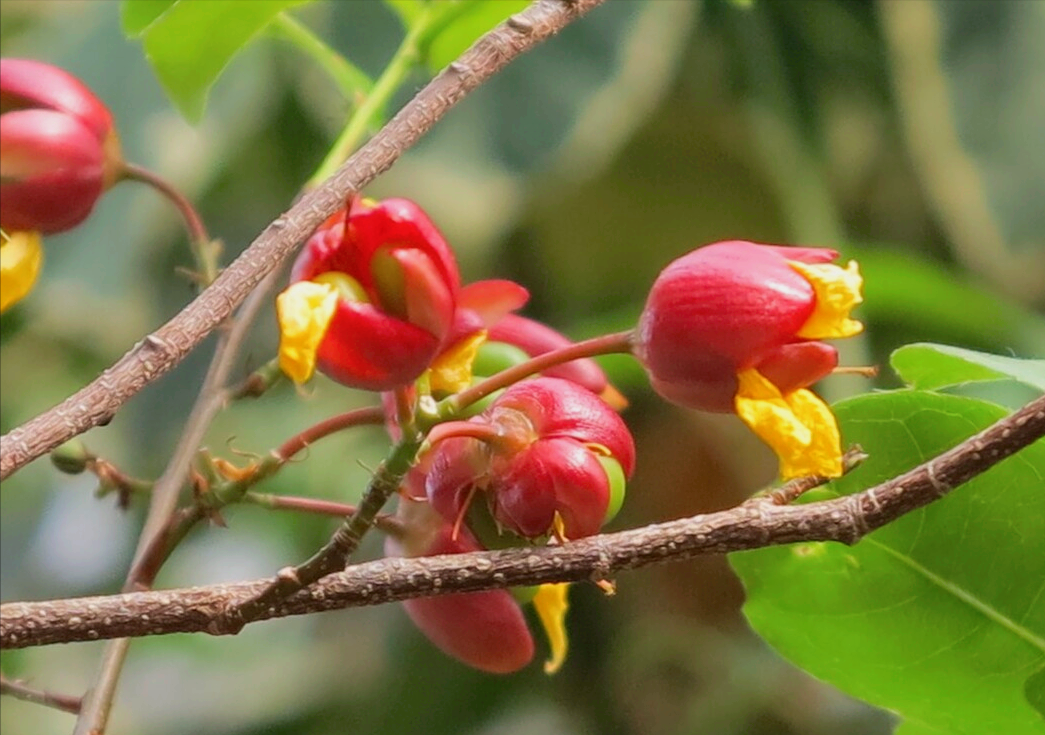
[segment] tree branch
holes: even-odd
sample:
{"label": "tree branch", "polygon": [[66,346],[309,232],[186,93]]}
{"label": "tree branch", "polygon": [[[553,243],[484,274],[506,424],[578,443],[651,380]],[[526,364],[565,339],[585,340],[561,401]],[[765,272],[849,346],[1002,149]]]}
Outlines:
{"label": "tree branch", "polygon": [[[798,506],[778,505],[771,494],[732,509],[595,537],[558,546],[408,559],[387,559],[358,565],[332,575],[262,612],[265,619],[356,606],[371,605],[422,596],[552,582],[603,579],[619,571],[711,553],[723,553],[795,542],[838,541],[851,545],[870,532],[938,498],[1045,435],[1045,395],[940,456],[878,486],[845,497]],[[0,605],[0,648],[14,648],[127,636],[139,636],[186,632],[220,632],[225,611],[259,594],[271,581],[265,580],[195,588],[43,602],[23,602]]]}
{"label": "tree branch", "polygon": [[319,224],[345,204],[346,199],[387,169],[456,103],[519,55],[548,38],[605,0],[538,0],[480,38],[472,47],[440,73],[325,183],[302,197],[292,208],[272,222],[234,262],[201,294],[170,321],[146,337],[94,381],[58,405],[0,437],[0,479],[71,438],[111,419],[122,405],[145,386],[168,372],[233,312],[259,282],[282,263]]}

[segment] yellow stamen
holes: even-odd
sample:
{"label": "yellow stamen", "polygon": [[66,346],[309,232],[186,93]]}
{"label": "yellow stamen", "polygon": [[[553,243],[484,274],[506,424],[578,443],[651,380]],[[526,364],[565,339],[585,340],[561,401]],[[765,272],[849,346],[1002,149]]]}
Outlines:
{"label": "yellow stamen", "polygon": [[599,393],[599,397],[617,412],[621,412],[628,407],[629,403],[627,398],[611,384],[607,383],[606,387]]}
{"label": "yellow stamen", "polygon": [[431,365],[429,377],[431,390],[452,393],[459,392],[470,385],[473,375],[472,370],[479,348],[486,340],[487,333],[484,329],[475,334],[460,340],[449,349],[442,353]]}
{"label": "yellow stamen", "polygon": [[561,515],[558,511],[555,511],[553,517],[551,532],[551,536],[560,544],[568,541],[565,532],[565,522]]}
{"label": "yellow stamen", "polygon": [[279,364],[282,370],[296,383],[301,384],[308,380],[314,372],[317,352],[337,308],[339,297],[337,288],[330,284],[301,281],[292,285],[277,297],[276,303],[280,334]]}
{"label": "yellow stamen", "polygon": [[857,263],[851,260],[844,269],[834,264],[811,264],[789,261],[791,267],[806,278],[813,287],[816,298],[816,309],[796,335],[806,339],[828,339],[848,337],[858,334],[864,329],[862,323],[849,317],[850,311],[862,302],[862,280]]}
{"label": "yellow stamen", "polygon": [[533,604],[548,638],[551,655],[544,665],[545,674],[554,674],[560,669],[565,660],[568,649],[568,640],[565,628],[565,618],[568,607],[568,583],[549,583],[540,585],[533,599]]}
{"label": "yellow stamen", "polygon": [[810,475],[828,477],[841,477],[843,467],[840,436],[836,420],[827,405],[809,390],[801,389],[784,395],[768,380],[753,368],[738,374],[739,387],[735,399],[736,414],[779,456],[783,480]]}
{"label": "yellow stamen", "polygon": [[9,233],[4,232],[0,244],[0,312],[22,299],[29,293],[38,276],[41,267],[43,256],[40,233],[35,231],[18,231]]}

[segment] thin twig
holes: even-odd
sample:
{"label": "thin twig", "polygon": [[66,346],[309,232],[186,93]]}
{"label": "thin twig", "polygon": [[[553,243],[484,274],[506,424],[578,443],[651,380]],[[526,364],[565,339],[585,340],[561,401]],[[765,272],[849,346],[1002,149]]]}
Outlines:
{"label": "thin twig", "polygon": [[[201,218],[193,205],[175,186],[159,175],[141,166],[123,161],[121,173],[123,178],[147,184],[165,197],[178,209],[195,250],[210,245],[211,239]],[[216,272],[216,264],[207,264],[211,266],[203,270],[204,260],[203,254],[197,252],[198,265],[201,266],[201,276]]]}
{"label": "thin twig", "polygon": [[379,407],[365,407],[346,412],[332,417],[311,426],[282,443],[279,448],[275,450],[274,455],[282,462],[288,461],[296,454],[320,439],[348,428],[365,425],[382,425],[385,419],[384,411]]}
{"label": "thin twig", "polygon": [[[226,400],[224,387],[251,325],[265,301],[275,277],[274,273],[263,279],[227,331],[222,333],[202,386],[174,451],[163,473],[153,486],[149,507],[132,564],[123,587],[124,592],[149,588],[162,564],[172,549],[168,531],[191,461],[212,421]],[[129,639],[112,641],[104,650],[94,682],[84,698],[73,735],[92,735],[104,733],[129,645]]]}
{"label": "thin twig", "polygon": [[[839,498],[801,505],[747,504],[728,510],[548,547],[406,559],[389,559],[357,565],[333,575],[261,612],[260,620],[432,595],[555,582],[606,578],[616,572],[713,553],[722,553],[796,542],[837,541],[851,545],[872,531],[939,498],[1045,435],[1045,397],[1040,398],[943,454],[899,476],[867,490]],[[42,602],[0,604],[0,648],[16,648],[124,636],[139,636],[186,632],[232,633],[222,625],[227,610],[255,597],[271,583],[269,579],[186,589]]]}
{"label": "thin twig", "polygon": [[216,280],[178,315],[144,339],[94,381],[58,405],[0,437],[0,479],[71,438],[111,419],[122,405],[145,386],[170,370],[231,314],[261,280],[280,265],[319,224],[344,205],[346,199],[387,169],[459,101],[523,52],[528,51],[605,0],[538,0],[480,38],[471,48],[438,75],[329,179],[316,189],[304,195],[289,211],[274,220]]}
{"label": "thin twig", "polygon": [[[779,505],[785,505],[793,502],[806,493],[831,481],[830,477],[815,475],[795,478],[778,487],[754,496],[746,501],[745,504],[773,503]],[[843,474],[847,474],[869,457],[859,446],[854,446],[842,456]]]}
{"label": "thin twig", "polygon": [[[250,492],[246,492],[242,498],[244,502],[272,510],[285,510],[343,518],[353,515],[357,510],[356,506],[328,500],[306,497]],[[395,536],[402,536],[405,532],[405,528],[399,519],[394,516],[386,514],[378,514],[375,518],[374,527],[383,532]]]}
{"label": "thin twig", "polygon": [[45,690],[33,688],[18,680],[12,680],[0,674],[0,694],[11,696],[15,698],[74,714],[80,712],[81,700],[77,697],[56,693]]}
{"label": "thin twig", "polygon": [[378,515],[389,499],[399,488],[404,477],[414,462],[421,444],[421,436],[415,432],[406,433],[408,427],[402,427],[404,434],[372,476],[356,509],[340,526],[328,542],[309,559],[295,567],[284,568],[256,595],[228,607],[220,620],[214,621],[215,632],[231,633],[236,632],[249,623],[266,616],[267,612],[282,601],[330,574],[344,569],[349,557],[358,547],[364,535],[374,524]]}
{"label": "thin twig", "polygon": [[578,359],[599,355],[631,352],[632,331],[629,330],[600,336],[574,343],[569,346],[535,356],[524,362],[506,369],[481,381],[476,384],[441,401],[438,411],[442,415],[450,416],[458,414],[462,409],[496,391],[549,368]]}

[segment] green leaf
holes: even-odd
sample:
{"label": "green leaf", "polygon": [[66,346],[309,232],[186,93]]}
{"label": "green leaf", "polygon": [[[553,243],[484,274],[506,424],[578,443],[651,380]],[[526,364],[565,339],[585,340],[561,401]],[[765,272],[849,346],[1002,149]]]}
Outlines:
{"label": "green leaf", "polygon": [[276,15],[289,7],[301,4],[308,0],[208,0],[204,2],[188,0],[176,0],[162,14],[151,22],[142,34],[146,55],[167,93],[184,117],[193,122],[198,122],[202,115],[210,88],[235,54],[267,26]]}
{"label": "green leaf", "polygon": [[[1040,671],[1045,662],[1045,448],[1041,439],[944,498],[874,532],[851,548],[838,543],[809,543],[734,554],[729,558],[747,588],[746,616],[758,633],[791,662],[853,695],[901,714],[907,720],[898,732],[961,735],[1045,733],[1045,722],[1030,700],[1041,701]],[[888,479],[944,451],[1005,415],[1002,408],[979,400],[931,392],[899,391],[856,397],[835,406],[846,442],[860,443],[871,459],[828,489],[846,495]]]}
{"label": "green leaf", "polygon": [[126,38],[137,38],[153,22],[178,0],[123,0],[121,7],[121,25]]}
{"label": "green leaf", "polygon": [[437,10],[441,15],[433,19],[432,28],[420,41],[426,63],[432,72],[437,72],[454,60],[478,38],[508,17],[526,8],[530,3],[526,0],[458,0],[442,4]]}
{"label": "green leaf", "polygon": [[890,360],[893,368],[904,381],[916,388],[928,390],[971,382],[1011,379],[1045,391],[1045,360],[1016,358],[994,355],[956,347],[927,343],[919,343],[902,347],[893,352]]}
{"label": "green leaf", "polygon": [[1025,692],[1028,702],[1045,718],[1045,668],[1042,668],[1028,678],[1026,682]]}

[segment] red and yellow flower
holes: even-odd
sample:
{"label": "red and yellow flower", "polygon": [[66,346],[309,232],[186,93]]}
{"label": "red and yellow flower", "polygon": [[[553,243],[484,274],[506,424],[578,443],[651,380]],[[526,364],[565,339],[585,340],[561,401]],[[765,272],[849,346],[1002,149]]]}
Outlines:
{"label": "red and yellow flower", "polygon": [[838,476],[842,473],[841,445],[837,422],[827,405],[807,388],[837,367],[837,350],[820,340],[847,337],[859,333],[863,326],[848,315],[861,300],[862,281],[855,261],[843,268],[832,263],[839,253],[829,249],[777,247],[731,240],[706,246],[679,258],[665,268],[654,283],[641,316],[633,350],[647,370],[655,391],[674,403],[707,411],[734,412],[779,455],[784,479],[804,475]]}
{"label": "red and yellow flower", "polygon": [[460,283],[456,261],[446,241],[421,208],[406,199],[388,199],[381,202],[353,199],[345,209],[328,219],[308,241],[292,269],[291,286],[276,299],[281,334],[280,365],[295,382],[308,381],[316,367],[335,380],[351,387],[380,391],[408,385],[427,369],[451,333]]}
{"label": "red and yellow flower", "polygon": [[4,232],[0,248],[0,312],[25,296],[34,284],[42,263],[41,235],[69,230],[86,219],[102,193],[116,181],[122,166],[118,140],[110,112],[83,83],[60,68],[28,59],[0,58],[0,227]]}

